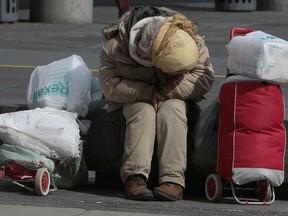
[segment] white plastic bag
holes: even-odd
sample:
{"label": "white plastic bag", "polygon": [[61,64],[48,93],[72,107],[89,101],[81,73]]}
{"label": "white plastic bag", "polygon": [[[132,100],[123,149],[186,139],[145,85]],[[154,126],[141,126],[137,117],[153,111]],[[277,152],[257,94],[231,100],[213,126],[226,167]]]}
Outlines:
{"label": "white plastic bag", "polygon": [[27,94],[28,106],[30,109],[48,107],[63,109],[72,112],[74,112],[81,116],[85,116],[88,112],[88,108],[90,101],[90,93],[92,73],[80,56],[73,55],[71,56],[51,63],[45,66],[39,66],[35,68],[31,75],[29,85],[27,89]]}
{"label": "white plastic bag", "polygon": [[39,154],[43,154],[47,157],[63,160],[67,160],[72,158],[79,157],[79,145],[81,141],[79,131],[79,127],[76,121],[77,114],[63,110],[59,110],[54,108],[37,108],[33,110],[29,110],[0,114],[0,139],[6,143],[23,147]]}
{"label": "white plastic bag", "polygon": [[230,40],[227,46],[228,56],[227,64],[228,68],[231,73],[243,75],[261,80],[269,81],[276,83],[288,83],[288,65],[287,61],[288,55],[288,42],[275,36],[266,33],[261,31],[255,31],[242,36],[236,36]]}

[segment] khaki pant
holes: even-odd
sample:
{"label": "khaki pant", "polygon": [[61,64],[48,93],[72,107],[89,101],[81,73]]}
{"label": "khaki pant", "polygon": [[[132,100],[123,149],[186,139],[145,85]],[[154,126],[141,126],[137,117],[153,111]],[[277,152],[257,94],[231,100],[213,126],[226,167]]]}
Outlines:
{"label": "khaki pant", "polygon": [[120,172],[122,180],[124,183],[128,176],[135,174],[143,174],[148,180],[151,168],[151,163],[155,142],[157,145],[157,154],[159,165],[159,184],[166,182],[173,182],[185,187],[185,178],[187,146],[187,119],[186,115],[187,111],[187,107],[184,101],[176,99],[166,100],[161,106],[157,113],[151,104],[139,102],[126,104],[123,108],[123,113],[126,120],[126,127],[124,147],[123,163]]}

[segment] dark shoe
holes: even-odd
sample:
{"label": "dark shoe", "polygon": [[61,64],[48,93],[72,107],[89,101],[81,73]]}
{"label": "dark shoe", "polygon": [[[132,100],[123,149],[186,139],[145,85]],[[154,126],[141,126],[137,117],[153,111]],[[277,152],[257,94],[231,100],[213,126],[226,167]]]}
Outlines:
{"label": "dark shoe", "polygon": [[173,183],[163,183],[158,187],[154,188],[153,193],[154,197],[160,200],[167,201],[171,201],[182,200],[183,196],[183,187],[177,184]]}
{"label": "dark shoe", "polygon": [[142,175],[133,175],[128,177],[125,183],[125,189],[127,198],[134,200],[153,200],[153,194],[151,190],[147,189],[147,183],[145,177]]}

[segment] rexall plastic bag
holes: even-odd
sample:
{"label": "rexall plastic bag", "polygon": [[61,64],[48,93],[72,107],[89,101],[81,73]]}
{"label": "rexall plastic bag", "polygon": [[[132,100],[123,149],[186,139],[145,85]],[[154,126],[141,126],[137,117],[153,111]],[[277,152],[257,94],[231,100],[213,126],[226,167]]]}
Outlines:
{"label": "rexall plastic bag", "polygon": [[80,56],[76,55],[71,55],[73,56],[56,61],[44,66],[39,66],[35,68],[30,77],[30,81],[27,90],[27,94],[28,106],[30,109],[47,107],[62,109],[76,113],[81,116],[85,116],[88,112],[88,108],[90,101],[90,93],[92,74],[90,70]]}

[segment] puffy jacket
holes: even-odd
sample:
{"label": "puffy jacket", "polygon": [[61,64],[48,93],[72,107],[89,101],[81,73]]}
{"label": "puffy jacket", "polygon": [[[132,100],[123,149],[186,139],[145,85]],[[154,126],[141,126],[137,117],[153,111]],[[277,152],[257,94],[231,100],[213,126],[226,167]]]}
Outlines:
{"label": "puffy jacket", "polygon": [[[113,37],[107,40],[103,47],[100,58],[99,80],[102,91],[108,105],[108,111],[112,111],[118,109],[125,103],[137,102],[141,101],[150,103],[154,92],[156,89],[160,89],[162,94],[168,99],[175,98],[183,100],[189,100],[200,101],[206,93],[210,90],[214,80],[214,75],[213,68],[211,63],[208,49],[205,45],[203,37],[196,35],[199,58],[195,67],[186,73],[176,75],[172,75],[165,73],[153,66],[149,67],[140,64],[132,58],[129,52],[129,40],[131,44],[130,32],[126,32],[132,28],[127,28],[127,23],[131,24],[131,13],[121,18],[120,20],[116,36]],[[141,37],[141,33],[133,36],[132,40],[136,46]],[[139,21],[141,18],[137,17]]]}

